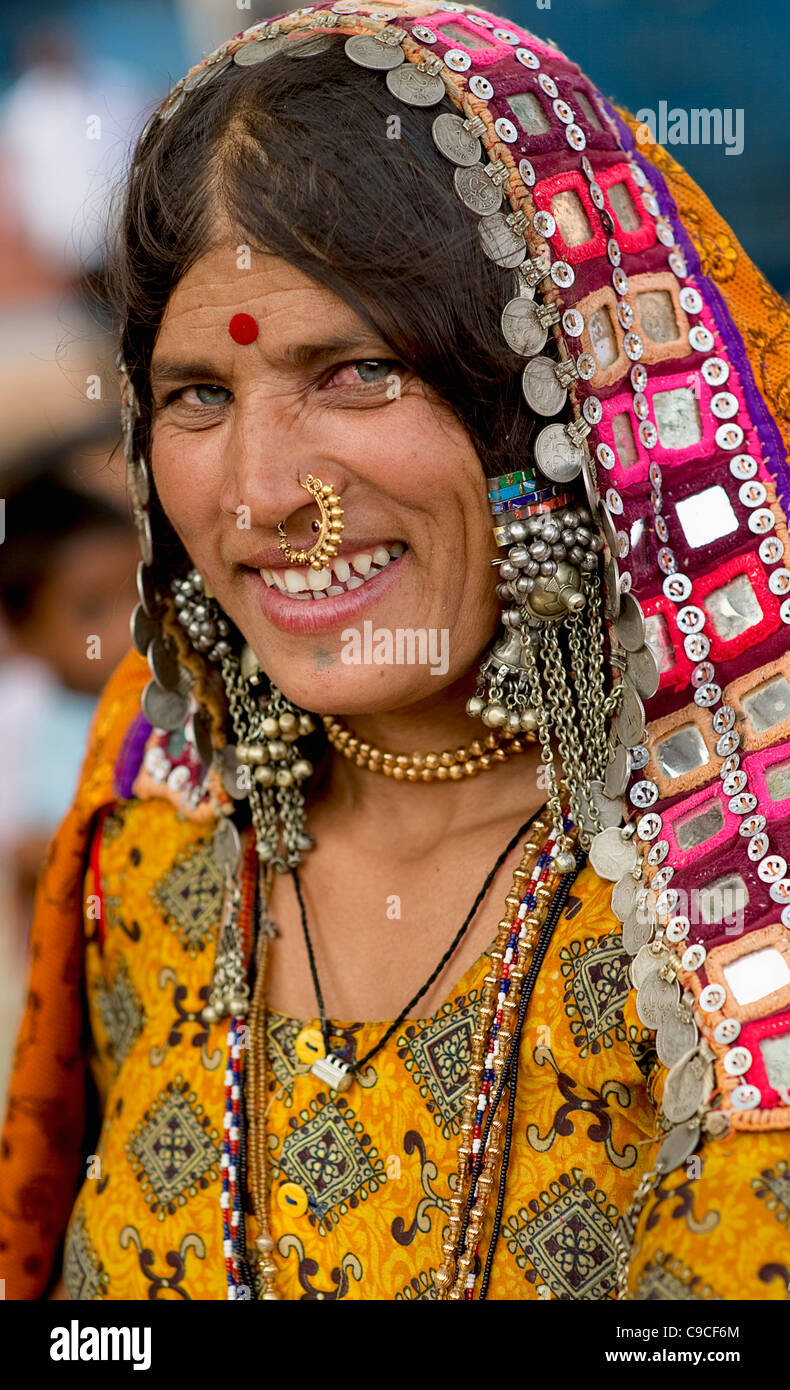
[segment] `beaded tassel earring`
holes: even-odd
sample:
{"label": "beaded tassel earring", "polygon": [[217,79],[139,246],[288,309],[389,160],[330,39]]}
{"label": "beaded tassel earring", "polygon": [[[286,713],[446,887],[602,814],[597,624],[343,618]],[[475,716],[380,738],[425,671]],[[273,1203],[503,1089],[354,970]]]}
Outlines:
{"label": "beaded tassel earring", "polygon": [[[559,846],[556,863],[559,870],[571,872],[575,861],[562,829],[562,807],[553,747],[559,751],[572,817],[579,828],[582,845],[608,822],[604,778],[611,751],[607,722],[618,706],[618,686],[609,694],[604,687],[604,639],[597,563],[605,542],[592,528],[592,516],[585,506],[574,507],[562,485],[542,486],[531,468],[491,480],[489,498],[496,521],[494,536],[507,555],[491,562],[500,569],[496,595],[507,603],[502,615],[504,630],[480,665],[476,692],[467,703],[467,712],[490,727],[537,732],[549,793],[548,801]],[[512,519],[502,524],[501,512],[510,511]]]}

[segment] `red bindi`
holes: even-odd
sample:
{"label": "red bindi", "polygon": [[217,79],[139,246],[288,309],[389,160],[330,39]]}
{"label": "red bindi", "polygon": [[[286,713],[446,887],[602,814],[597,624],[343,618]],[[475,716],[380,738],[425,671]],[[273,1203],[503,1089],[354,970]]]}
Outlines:
{"label": "red bindi", "polygon": [[256,320],[247,313],[237,313],[231,319],[229,325],[229,334],[235,342],[242,345],[250,344],[258,338],[259,329]]}

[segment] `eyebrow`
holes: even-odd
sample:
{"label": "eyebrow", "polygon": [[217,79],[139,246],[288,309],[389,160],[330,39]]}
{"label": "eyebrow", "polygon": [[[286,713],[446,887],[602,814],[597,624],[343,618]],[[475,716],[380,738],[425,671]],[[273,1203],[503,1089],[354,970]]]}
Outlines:
{"label": "eyebrow", "polygon": [[[384,339],[374,338],[372,331],[367,337],[362,333],[335,336],[314,342],[292,344],[268,360],[279,368],[303,370],[316,365],[323,360],[342,354],[362,354],[367,346],[374,342],[381,343]],[[150,369],[151,385],[161,385],[186,380],[208,380],[220,375],[215,365],[197,360],[185,360],[161,358],[152,361]]]}

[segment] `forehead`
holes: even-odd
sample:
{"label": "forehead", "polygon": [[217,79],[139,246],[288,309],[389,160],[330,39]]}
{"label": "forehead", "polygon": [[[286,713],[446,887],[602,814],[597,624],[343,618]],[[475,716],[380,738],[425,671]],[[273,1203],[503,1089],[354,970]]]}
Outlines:
{"label": "forehead", "polygon": [[220,329],[227,337],[227,327],[232,315],[242,310],[256,318],[263,341],[270,335],[280,336],[286,331],[291,335],[320,323],[348,329],[362,327],[362,322],[354,311],[336,294],[278,256],[229,243],[208,251],[188,270],[172,291],[157,338],[154,356],[170,342],[195,335],[205,341]]}

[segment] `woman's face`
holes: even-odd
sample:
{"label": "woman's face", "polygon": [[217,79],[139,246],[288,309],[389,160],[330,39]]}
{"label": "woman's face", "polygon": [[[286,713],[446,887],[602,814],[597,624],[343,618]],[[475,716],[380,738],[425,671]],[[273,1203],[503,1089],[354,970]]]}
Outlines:
{"label": "woman's face", "polygon": [[[494,632],[498,610],[491,559],[495,556],[482,465],[463,427],[417,378],[392,357],[387,344],[337,296],[273,254],[255,254],[250,269],[238,269],[236,247],[229,244],[205,255],[175,286],[156,341],[151,366],[153,405],[152,462],[156,486],[166,513],[208,586],[250,644],[267,673],[298,705],[323,713],[379,712],[429,699],[467,673]],[[299,484],[309,473],[335,488],[344,510],[344,533],[330,573],[288,564],[279,546],[277,524],[282,520],[292,547],[310,549],[318,507]],[[259,328],[255,342],[240,346],[228,331],[235,314],[250,314]],[[424,638],[397,634],[423,629]]]}

